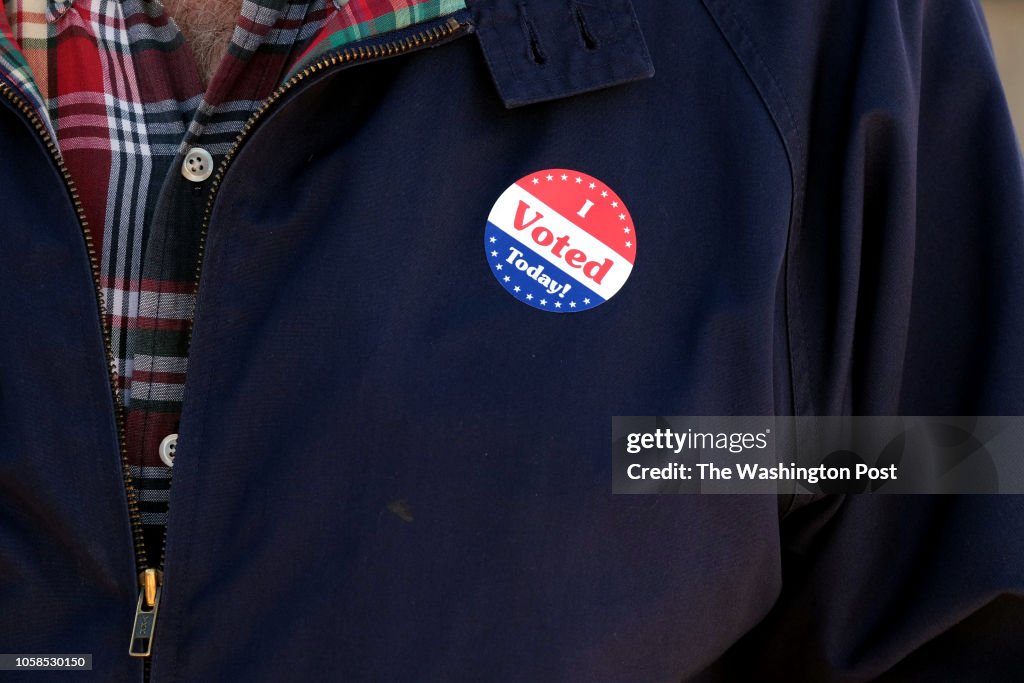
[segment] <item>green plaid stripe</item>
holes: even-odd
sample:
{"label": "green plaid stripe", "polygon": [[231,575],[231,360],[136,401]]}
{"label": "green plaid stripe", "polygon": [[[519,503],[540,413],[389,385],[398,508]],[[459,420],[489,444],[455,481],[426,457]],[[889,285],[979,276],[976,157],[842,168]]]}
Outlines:
{"label": "green plaid stripe", "polygon": [[[446,16],[466,8],[465,0],[429,0],[415,5],[399,8],[394,11],[363,22],[341,27],[336,30],[325,30],[325,36],[314,44],[287,75],[283,83],[325,55],[338,50],[344,46],[363,39],[396,31],[416,24]],[[325,29],[331,29],[329,24]]]}
{"label": "green plaid stripe", "polygon": [[50,135],[56,140],[56,135],[47,111],[43,97],[34,79],[31,71],[23,55],[15,41],[14,41],[5,16],[0,19],[0,72],[32,107],[44,122]]}

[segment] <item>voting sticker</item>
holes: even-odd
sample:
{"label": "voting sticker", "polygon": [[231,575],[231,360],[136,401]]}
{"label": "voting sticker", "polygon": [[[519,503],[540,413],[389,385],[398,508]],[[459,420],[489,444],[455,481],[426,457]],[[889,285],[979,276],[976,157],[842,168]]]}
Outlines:
{"label": "voting sticker", "polygon": [[525,176],[505,190],[490,211],[485,232],[484,245],[488,263],[494,276],[510,295],[533,308],[554,313],[574,313],[593,309],[613,297],[625,284],[633,269],[637,247],[635,223],[621,198],[603,182],[587,174],[567,169],[548,169]]}

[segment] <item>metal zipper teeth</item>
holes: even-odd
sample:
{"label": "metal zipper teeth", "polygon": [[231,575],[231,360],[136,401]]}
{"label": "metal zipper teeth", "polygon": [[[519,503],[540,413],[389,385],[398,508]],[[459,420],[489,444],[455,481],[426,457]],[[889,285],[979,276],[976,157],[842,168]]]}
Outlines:
{"label": "metal zipper teeth", "polygon": [[[194,298],[193,309],[188,322],[186,341],[186,350],[191,347],[199,285],[204,260],[208,229],[215,200],[221,183],[234,158],[254,127],[282,96],[304,80],[330,67],[343,65],[350,66],[360,62],[392,57],[416,50],[453,36],[470,25],[450,17],[444,24],[395,41],[372,46],[347,49],[328,54],[296,74],[274,91],[247,120],[211,180],[209,197],[205,207],[201,225],[193,285]],[[165,530],[161,547],[159,567],[163,566],[166,550],[167,535]]]}
{"label": "metal zipper teeth", "polygon": [[75,183],[55,142],[46,127],[33,108],[20,94],[5,83],[0,81],[0,94],[13,104],[28,120],[39,134],[62,177],[75,209],[88,254],[101,326],[104,347],[108,363],[108,374],[117,427],[119,450],[131,524],[137,569],[145,568],[147,561],[143,538],[142,522],[137,492],[133,484],[128,463],[124,408],[117,383],[118,379],[117,366],[112,347],[112,332],[101,284],[100,265],[91,231]]}

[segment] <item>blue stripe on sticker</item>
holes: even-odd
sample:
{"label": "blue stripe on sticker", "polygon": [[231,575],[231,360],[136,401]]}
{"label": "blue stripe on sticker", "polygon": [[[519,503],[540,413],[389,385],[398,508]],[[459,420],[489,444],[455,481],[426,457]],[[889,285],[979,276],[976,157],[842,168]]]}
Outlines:
{"label": "blue stripe on sticker", "polygon": [[492,273],[506,290],[520,301],[540,310],[560,313],[577,312],[595,307],[606,301],[575,279],[567,277],[565,273],[524,244],[506,234],[489,221],[485,233],[485,248]]}

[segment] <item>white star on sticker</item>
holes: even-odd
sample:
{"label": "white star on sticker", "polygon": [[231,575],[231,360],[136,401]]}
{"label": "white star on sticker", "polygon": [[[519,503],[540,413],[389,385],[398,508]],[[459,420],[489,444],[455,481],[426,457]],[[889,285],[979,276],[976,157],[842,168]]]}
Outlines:
{"label": "white star on sticker", "polygon": [[613,201],[611,204],[611,205],[613,208],[617,208],[619,204],[618,203],[617,201]]}
{"label": "white star on sticker", "polygon": [[577,184],[581,184],[582,183],[582,179],[581,177],[577,177],[576,176],[575,181]]}
{"label": "white star on sticker", "polygon": [[553,180],[553,175],[550,175],[550,174],[546,176],[546,180],[550,182],[551,181]]}
{"label": "white star on sticker", "polygon": [[492,244],[496,242],[496,238],[495,237],[491,237],[490,239],[490,243],[492,243]]}
{"label": "white star on sticker", "polygon": [[498,264],[495,266],[497,270],[501,270],[503,269],[503,265],[502,264]]}
{"label": "white star on sticker", "polygon": [[608,192],[606,191],[602,191],[601,195],[604,199],[605,198],[608,196]]}
{"label": "white star on sticker", "polygon": [[527,294],[527,297],[525,297],[529,300],[533,300],[533,298],[534,298],[532,294]]}
{"label": "white star on sticker", "polygon": [[546,306],[547,304],[547,303],[546,299],[541,299],[540,301],[541,305]]}
{"label": "white star on sticker", "polygon": [[514,289],[515,292],[517,293],[521,291],[521,290],[520,286],[515,286]]}
{"label": "white star on sticker", "polygon": [[629,234],[631,231],[632,230],[628,227],[623,228],[624,234]]}
{"label": "white star on sticker", "polygon": [[492,257],[496,257],[498,256],[498,252],[496,251],[492,251],[491,254]]}
{"label": "white star on sticker", "polygon": [[562,174],[561,176],[561,180],[564,181],[568,180],[568,176],[566,174]]}
{"label": "white star on sticker", "polygon": [[621,213],[619,215],[619,220],[625,220],[625,214]]}
{"label": "white star on sticker", "polygon": [[583,301],[585,305],[589,305],[590,304],[590,300],[589,298],[585,298]]}
{"label": "white star on sticker", "polygon": [[625,244],[626,248],[631,248],[632,246],[632,242],[627,240]]}
{"label": "white star on sticker", "polygon": [[533,184],[539,184],[539,179],[537,178],[533,178],[532,181]]}
{"label": "white star on sticker", "polygon": [[576,306],[576,305],[575,301],[571,301],[570,304],[570,308],[575,308]]}
{"label": "white star on sticker", "polygon": [[557,308],[561,308],[561,303],[559,302],[555,302],[555,307]]}
{"label": "white star on sticker", "polygon": [[504,278],[504,282],[506,282],[506,283],[510,281],[510,276],[505,276]]}
{"label": "white star on sticker", "polygon": [[594,183],[590,183],[589,185],[589,189],[596,189],[596,184]]}

